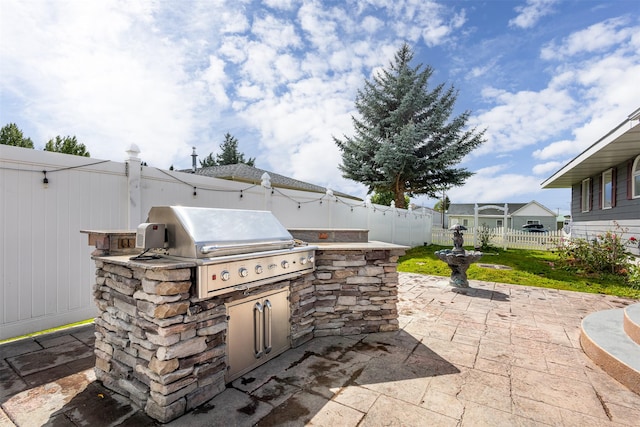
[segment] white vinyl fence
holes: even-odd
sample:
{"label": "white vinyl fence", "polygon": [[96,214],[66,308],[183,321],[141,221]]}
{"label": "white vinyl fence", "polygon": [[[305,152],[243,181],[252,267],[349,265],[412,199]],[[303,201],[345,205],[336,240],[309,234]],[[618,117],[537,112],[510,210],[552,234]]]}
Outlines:
{"label": "white vinyl fence", "polygon": [[[519,230],[500,228],[490,229],[490,241],[491,245],[499,248],[510,249],[552,250],[561,244],[563,240],[570,237],[561,230],[550,231],[543,233],[528,232]],[[432,243],[439,245],[452,245],[452,231],[440,228],[432,228]],[[478,228],[471,228],[463,232],[465,246],[480,246],[480,236],[475,234],[478,232]]]}
{"label": "white vinyl fence", "polygon": [[346,228],[369,229],[369,239],[411,246],[430,243],[432,218],[429,211],[413,211],[362,203],[328,194],[271,188],[267,185],[255,185],[141,166],[136,151],[129,151],[129,157],[122,163],[0,145],[0,340],[95,317],[96,312],[92,295],[94,268],[86,235],[79,230],[133,230],[144,221],[151,206],[176,205],[261,210],[270,210],[288,228]]}

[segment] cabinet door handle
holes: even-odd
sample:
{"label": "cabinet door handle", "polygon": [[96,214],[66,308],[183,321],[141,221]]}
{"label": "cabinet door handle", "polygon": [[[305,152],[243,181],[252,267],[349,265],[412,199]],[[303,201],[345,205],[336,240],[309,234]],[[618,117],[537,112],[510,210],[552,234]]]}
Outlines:
{"label": "cabinet door handle", "polygon": [[265,353],[268,354],[272,349],[272,305],[269,300],[266,300],[264,306],[264,343]]}
{"label": "cabinet door handle", "polygon": [[263,306],[258,301],[254,307],[254,353],[256,358],[259,359],[263,354],[263,326]]}

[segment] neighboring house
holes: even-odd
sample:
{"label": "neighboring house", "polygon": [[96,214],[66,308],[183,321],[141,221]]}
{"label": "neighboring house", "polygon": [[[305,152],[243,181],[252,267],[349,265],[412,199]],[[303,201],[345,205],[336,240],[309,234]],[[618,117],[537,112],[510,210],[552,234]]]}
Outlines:
{"label": "neighboring house", "polygon": [[[239,163],[239,164],[213,166],[195,169],[195,174],[200,175],[260,185],[262,181],[262,175],[265,173],[269,174],[271,186],[277,188],[299,190],[326,194],[327,188],[313,184],[301,181],[258,168]],[[333,191],[334,195],[355,200],[361,201],[362,199],[337,191]],[[186,170],[182,171],[193,173],[193,170]]]}
{"label": "neighboring house", "polygon": [[[640,107],[624,121],[568,163],[548,179],[542,183],[542,188],[571,188],[571,202],[572,220],[570,228],[572,237],[591,239],[598,234],[608,231],[615,231],[617,227],[626,231],[624,238],[634,237],[640,241]],[[637,246],[632,252],[639,254]]]}
{"label": "neighboring house", "polygon": [[506,222],[504,209],[505,203],[478,203],[478,216],[477,225],[475,222],[475,210],[476,204],[471,203],[465,204],[455,203],[451,203],[447,212],[449,225],[459,224],[469,227],[482,226],[483,224],[490,228],[499,228],[505,226],[510,229],[522,230],[523,225],[530,224],[541,224],[546,230],[557,230],[556,220],[557,214],[541,204],[535,201],[527,203],[507,203]]}

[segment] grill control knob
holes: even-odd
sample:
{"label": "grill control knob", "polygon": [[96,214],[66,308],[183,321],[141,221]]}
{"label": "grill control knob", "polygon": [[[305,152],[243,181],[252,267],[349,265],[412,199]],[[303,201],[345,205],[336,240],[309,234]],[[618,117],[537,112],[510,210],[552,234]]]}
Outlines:
{"label": "grill control knob", "polygon": [[307,258],[305,257],[301,257],[300,260],[300,264],[305,265],[307,262]]}
{"label": "grill control knob", "polygon": [[316,258],[312,255],[308,257],[308,259],[310,263],[314,263],[315,259]]}
{"label": "grill control knob", "polygon": [[239,275],[242,277],[247,277],[248,275],[248,271],[245,267],[241,267],[239,270]]}
{"label": "grill control knob", "polygon": [[255,269],[256,274],[261,274],[263,271],[263,267],[261,265],[257,265],[256,264]]}
{"label": "grill control knob", "polygon": [[284,259],[281,263],[282,268],[287,269],[289,266],[289,262],[285,260]]}
{"label": "grill control knob", "polygon": [[225,270],[223,270],[220,274],[221,279],[224,281],[226,281],[230,279],[230,275],[229,271]]}

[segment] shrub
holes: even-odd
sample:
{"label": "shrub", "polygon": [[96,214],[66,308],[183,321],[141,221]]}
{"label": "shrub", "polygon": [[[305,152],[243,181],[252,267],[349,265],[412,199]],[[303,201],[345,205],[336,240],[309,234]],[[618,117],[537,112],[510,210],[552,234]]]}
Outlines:
{"label": "shrub", "polygon": [[629,271],[629,273],[626,279],[627,280],[627,284],[633,289],[640,289],[640,265],[631,265]]}
{"label": "shrub", "polygon": [[616,230],[597,235],[596,238],[590,241],[583,239],[572,239],[568,244],[558,247],[558,253],[561,265],[570,270],[588,274],[600,274],[604,273],[627,276],[632,265],[630,261],[630,255],[626,250],[625,243],[623,239],[624,230],[616,224]]}
{"label": "shrub", "polygon": [[495,235],[494,231],[490,228],[484,223],[477,229],[479,244],[480,242],[480,250],[486,250],[492,248],[491,240]]}

